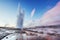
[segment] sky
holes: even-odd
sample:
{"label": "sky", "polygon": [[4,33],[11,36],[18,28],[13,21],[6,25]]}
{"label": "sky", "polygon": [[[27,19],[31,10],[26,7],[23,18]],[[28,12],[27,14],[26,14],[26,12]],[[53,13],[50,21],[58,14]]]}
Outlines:
{"label": "sky", "polygon": [[17,14],[18,7],[18,5],[19,1],[22,8],[23,9],[25,10],[24,25],[26,25],[28,24],[28,21],[33,20],[39,19],[43,16],[45,12],[53,8],[56,4],[56,3],[60,1],[60,0],[0,0],[0,26],[5,26],[3,25],[8,24],[10,26],[16,25],[17,21],[18,12]]}

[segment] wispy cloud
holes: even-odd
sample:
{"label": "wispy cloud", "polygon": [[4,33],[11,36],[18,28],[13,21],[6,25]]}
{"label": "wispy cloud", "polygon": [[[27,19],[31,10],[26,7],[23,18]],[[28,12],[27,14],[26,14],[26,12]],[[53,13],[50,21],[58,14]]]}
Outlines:
{"label": "wispy cloud", "polygon": [[32,18],[35,12],[35,8],[34,8],[31,13],[31,18]]}

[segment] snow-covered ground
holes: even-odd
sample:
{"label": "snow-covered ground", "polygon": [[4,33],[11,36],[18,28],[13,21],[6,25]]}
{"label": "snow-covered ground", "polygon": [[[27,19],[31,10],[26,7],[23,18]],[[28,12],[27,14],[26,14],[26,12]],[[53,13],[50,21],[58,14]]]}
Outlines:
{"label": "snow-covered ground", "polygon": [[20,34],[18,34],[14,33],[16,34],[11,34],[7,36],[0,40],[15,40],[20,39],[21,35],[20,37]]}

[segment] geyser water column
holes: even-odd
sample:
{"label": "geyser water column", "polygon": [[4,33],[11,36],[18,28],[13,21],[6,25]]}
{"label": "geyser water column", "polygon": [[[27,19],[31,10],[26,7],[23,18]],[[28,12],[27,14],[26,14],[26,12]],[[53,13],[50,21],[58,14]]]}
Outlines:
{"label": "geyser water column", "polygon": [[17,28],[21,28],[22,29],[23,28],[23,24],[24,16],[24,9],[23,11],[20,5],[20,2],[18,5],[18,15],[17,24]]}

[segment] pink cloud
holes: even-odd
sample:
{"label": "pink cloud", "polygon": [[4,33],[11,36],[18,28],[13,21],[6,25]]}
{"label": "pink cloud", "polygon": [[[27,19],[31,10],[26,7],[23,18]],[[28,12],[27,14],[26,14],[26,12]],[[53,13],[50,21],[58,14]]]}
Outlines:
{"label": "pink cloud", "polygon": [[55,5],[57,6],[55,6],[51,9],[44,13],[43,17],[41,19],[41,23],[45,25],[45,24],[49,25],[50,23],[54,24],[56,21],[60,20],[60,2],[59,2]]}

